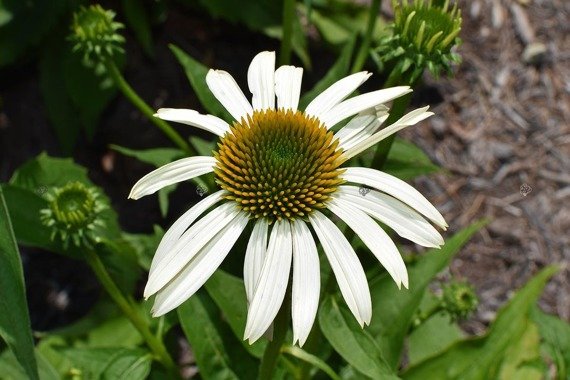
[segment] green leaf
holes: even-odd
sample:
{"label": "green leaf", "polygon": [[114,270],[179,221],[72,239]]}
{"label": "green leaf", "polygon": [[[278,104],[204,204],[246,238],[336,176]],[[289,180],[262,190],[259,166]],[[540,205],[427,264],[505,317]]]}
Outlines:
{"label": "green leaf", "polygon": [[392,279],[385,275],[371,282],[370,287],[372,299],[373,315],[368,331],[376,339],[387,361],[393,368],[397,368],[403,347],[404,341],[415,313],[429,284],[436,274],[448,266],[454,256],[461,248],[486,222],[479,221],[459,232],[447,241],[441,249],[431,249],[413,265],[408,267],[409,281],[409,290],[398,290]]}
{"label": "green leaf", "polygon": [[325,76],[313,87],[313,89],[303,95],[300,100],[299,104],[299,108],[304,110],[311,101],[322,92],[331,85],[348,74],[350,69],[351,59],[355,43],[355,38],[352,38],[343,49],[339,57],[333,66],[329,70]]}
{"label": "green leaf", "polygon": [[4,17],[0,26],[0,67],[15,63],[21,56],[30,51],[32,47],[39,45],[42,40],[48,35],[50,30],[57,24],[65,11],[67,6],[67,1],[63,0],[44,1],[42,0],[30,0],[26,1],[16,0],[5,0],[0,3],[0,8]]}
{"label": "green leaf", "polygon": [[532,380],[541,380],[543,376],[544,363],[541,361],[540,352],[540,337],[536,325],[528,320],[526,320],[525,328],[523,329],[523,333],[520,339],[511,342],[509,348],[505,351],[504,360],[500,368],[497,378],[503,380],[517,379]]}
{"label": "green leaf", "polygon": [[201,138],[197,136],[192,136],[189,138],[192,145],[196,148],[198,155],[207,156],[211,156],[213,151],[216,147],[216,141],[212,141]]}
{"label": "green leaf", "polygon": [[376,343],[371,335],[358,324],[353,316],[350,312],[344,305],[340,306],[332,295],[325,299],[320,308],[319,315],[319,325],[324,335],[336,351],[352,366],[364,374],[374,379],[398,379],[395,373],[384,359],[379,347]]}
{"label": "green leaf", "polygon": [[177,159],[184,157],[185,153],[181,150],[176,148],[154,148],[142,150],[136,150],[112,144],[111,143],[110,148],[127,156],[135,158],[140,161],[154,166],[159,167],[169,163]]}
{"label": "green leaf", "polygon": [[148,271],[157,248],[164,234],[164,230],[159,226],[155,224],[153,234],[135,234],[123,233],[123,239],[127,241],[134,249],[140,267]]}
{"label": "green leaf", "polygon": [[168,45],[183,68],[192,87],[203,107],[211,114],[219,117],[227,121],[234,120],[231,116],[219,102],[210,91],[205,80],[206,75],[209,69],[184,52],[184,51],[174,45]]}
{"label": "green leaf", "polygon": [[243,334],[245,329],[247,314],[247,301],[244,284],[242,280],[221,270],[217,270],[205,284],[205,288],[216,304],[221,310],[235,336],[252,355],[260,359],[265,349],[266,342],[260,340],[251,345],[243,340]]}
{"label": "green leaf", "polygon": [[[10,380],[33,379],[24,370],[20,365],[13,353],[9,350],[5,350],[0,356],[0,372],[2,380]],[[35,355],[38,365],[39,378],[43,380],[60,380],[61,378],[57,371],[39,350],[35,350]]]}
{"label": "green leaf", "polygon": [[[405,180],[412,179],[418,176],[436,172],[441,169],[437,165],[433,164],[427,155],[418,147],[412,143],[396,137],[392,146],[388,154],[387,160],[382,170],[401,179]],[[372,149],[369,153],[373,156],[374,152]]]}
{"label": "green leaf", "polygon": [[540,272],[524,286],[498,314],[487,335],[482,337],[464,340],[453,345],[441,355],[424,361],[417,365],[408,369],[403,375],[403,379],[423,379],[427,378],[473,380],[497,378],[501,364],[507,359],[505,355],[515,342],[520,341],[528,330],[528,318],[531,307],[535,304],[549,278],[558,270],[554,267],[547,267]]}
{"label": "green leaf", "polygon": [[286,353],[299,359],[321,370],[327,374],[331,379],[336,380],[341,380],[341,379],[328,364],[317,356],[311,354],[296,346],[282,346],[282,352]]}
{"label": "green leaf", "polygon": [[534,307],[530,313],[530,317],[534,323],[538,326],[539,332],[545,346],[549,355],[556,366],[557,370],[557,378],[562,379],[566,379],[570,374],[570,324],[552,315],[546,314],[537,307]]}
{"label": "green leaf", "polygon": [[205,307],[199,297],[195,295],[191,297],[177,309],[182,328],[192,347],[202,377],[208,379],[240,379],[232,369],[230,357],[226,351],[222,338],[219,334],[214,324],[211,320]]}
{"label": "green leaf", "polygon": [[56,349],[73,364],[73,367],[80,370],[82,378],[89,379],[144,379],[149,374],[151,365],[152,357],[146,350],[140,349],[128,349],[120,347],[121,348],[62,348]]}
{"label": "green leaf", "polygon": [[149,18],[147,12],[142,2],[138,0],[122,0],[122,6],[128,26],[133,30],[137,39],[141,44],[146,54],[150,57],[154,57],[154,50],[151,30]]}
{"label": "green leaf", "polygon": [[3,193],[0,187],[0,308],[0,335],[12,351],[30,379],[39,379],[38,370],[34,350],[29,313],[27,307],[23,271],[19,252],[11,224],[10,217]]}

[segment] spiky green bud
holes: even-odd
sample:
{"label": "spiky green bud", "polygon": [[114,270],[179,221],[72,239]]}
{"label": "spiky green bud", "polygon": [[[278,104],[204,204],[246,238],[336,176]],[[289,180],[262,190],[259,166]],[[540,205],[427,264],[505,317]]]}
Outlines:
{"label": "spiky green bud", "polygon": [[471,313],[475,311],[478,305],[478,298],[472,285],[465,281],[460,282],[454,281],[444,285],[442,291],[441,306],[450,316],[454,320],[466,319]]}
{"label": "spiky green bud", "polygon": [[457,54],[453,53],[452,48],[460,44],[459,34],[462,22],[461,13],[455,2],[452,7],[449,0],[434,1],[415,0],[409,4],[407,0],[400,1],[392,0],[395,16],[392,26],[393,34],[382,39],[379,45],[374,51],[374,56],[381,69],[387,65],[393,65],[399,76],[407,76],[407,83],[413,83],[422,73],[426,68],[436,76],[443,70],[450,72],[452,62],[459,62],[460,58]]}
{"label": "spiky green bud", "polygon": [[99,4],[86,7],[82,7],[74,14],[71,29],[71,33],[69,38],[74,44],[73,50],[82,53],[84,61],[91,66],[98,64],[118,53],[124,52],[123,47],[125,39],[117,32],[125,26],[118,22],[114,21],[115,15],[113,11],[103,9]]}
{"label": "spiky green bud", "polygon": [[101,217],[101,212],[107,208],[107,205],[100,199],[99,194],[95,189],[80,182],[70,182],[63,187],[56,188],[47,194],[48,203],[48,207],[40,211],[40,217],[44,225],[51,228],[52,232],[51,236],[52,240],[60,238],[66,248],[70,241],[77,246],[90,242],[94,230],[98,227],[104,227],[105,224]]}

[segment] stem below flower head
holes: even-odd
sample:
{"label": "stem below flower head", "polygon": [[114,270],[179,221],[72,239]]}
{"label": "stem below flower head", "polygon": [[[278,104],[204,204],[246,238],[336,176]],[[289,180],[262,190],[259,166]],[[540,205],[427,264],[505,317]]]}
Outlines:
{"label": "stem below flower head", "polygon": [[187,142],[167,123],[161,119],[155,117],[153,109],[144,102],[127,82],[114,62],[109,58],[105,60],[105,67],[116,85],[132,104],[136,107],[154,124],[175,144],[187,154],[191,156],[196,155],[196,150]]}
{"label": "stem below flower head", "polygon": [[278,358],[281,353],[281,349],[288,329],[288,323],[290,316],[291,301],[290,298],[290,292],[287,291],[286,296],[278,313],[274,321],[273,338],[266,347],[261,361],[258,379],[260,380],[271,379],[275,370]]}
{"label": "stem below flower head", "polygon": [[292,39],[293,25],[295,13],[295,0],[284,0],[283,7],[283,14],[282,25],[283,33],[281,41],[281,45],[279,59],[279,65],[288,65],[290,62],[292,46]]}
{"label": "stem below flower head", "polygon": [[372,3],[370,7],[369,12],[367,27],[362,43],[357,54],[351,70],[352,74],[360,71],[364,65],[368,56],[373,33],[381,4],[381,0],[372,0]]}
{"label": "stem below flower head", "polygon": [[102,285],[113,300],[142,336],[153,353],[169,372],[175,376],[178,372],[176,366],[161,340],[154,336],[150,330],[147,321],[139,314],[138,310],[134,307],[133,303],[124,296],[112,278],[107,271],[103,263],[93,248],[85,248],[85,254],[86,260]]}

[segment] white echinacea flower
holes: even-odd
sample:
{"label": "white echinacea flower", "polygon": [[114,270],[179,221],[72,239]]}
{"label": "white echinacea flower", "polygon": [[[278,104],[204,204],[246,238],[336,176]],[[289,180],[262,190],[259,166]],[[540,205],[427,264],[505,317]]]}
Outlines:
{"label": "white echinacea flower", "polygon": [[[254,343],[270,327],[284,299],[292,266],[292,321],[294,342],[304,345],[317,313],[320,287],[320,273],[316,242],[309,225],[322,245],[348,307],[362,326],[370,323],[372,311],[370,294],[364,271],[354,250],[339,228],[322,212],[327,209],[344,221],[368,247],[399,286],[408,287],[407,270],[396,246],[374,219],[386,224],[401,236],[425,247],[438,247],[444,243],[442,237],[426,219],[445,229],[447,225],[442,216],[428,200],[404,181],[377,170],[361,167],[341,167],[346,161],[392,134],[429,117],[428,107],[414,110],[387,127],[380,129],[388,114],[385,103],[412,91],[406,86],[383,89],[348,98],[372,74],[365,72],[354,73],[336,82],[318,96],[301,112],[298,107],[303,69],[292,66],[282,66],[275,70],[275,52],[260,52],[250,63],[247,80],[253,97],[251,105],[230,74],[220,70],[210,70],[205,79],[212,93],[234,118],[232,125],[217,117],[183,109],[159,109],[155,115],[161,119],[183,123],[212,132],[221,138],[213,155],[183,158],[163,166],[146,175],[134,185],[129,197],[135,199],[151,194],[166,186],[214,171],[220,189],[202,200],[180,217],[165,234],[153,259],[144,297],[156,296],[152,315],[160,316],[177,307],[194,294],[217,269],[250,221],[254,224],[244,260],[244,282],[249,306],[244,338]],[[332,127],[350,117],[350,121],[336,132],[331,131]],[[364,195],[360,194],[358,185],[372,188]]]}

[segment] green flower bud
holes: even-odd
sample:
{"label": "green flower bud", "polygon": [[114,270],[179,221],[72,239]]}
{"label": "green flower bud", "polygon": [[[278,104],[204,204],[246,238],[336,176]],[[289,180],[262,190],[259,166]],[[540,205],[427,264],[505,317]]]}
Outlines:
{"label": "green flower bud", "polygon": [[450,316],[454,320],[466,319],[473,311],[475,311],[478,305],[478,298],[472,285],[467,282],[459,282],[453,281],[443,286],[442,292],[441,305],[442,309],[446,311]]}
{"label": "green flower bud", "polygon": [[54,189],[46,195],[49,202],[48,208],[40,210],[40,217],[43,224],[52,230],[51,238],[54,240],[59,236],[66,248],[71,240],[76,247],[85,244],[89,244],[93,231],[98,227],[104,227],[105,223],[100,216],[101,212],[108,207],[103,201],[99,199],[99,194],[94,188],[88,187],[84,184],[80,182],[70,182],[63,187]]}
{"label": "green flower bud", "polygon": [[88,7],[82,7],[74,14],[71,29],[71,34],[69,38],[74,44],[73,50],[82,53],[84,61],[91,66],[93,66],[111,57],[115,54],[124,52],[123,47],[125,40],[117,31],[125,26],[118,22],[114,21],[115,13],[110,10],[105,10],[99,4]]}
{"label": "green flower bud", "polygon": [[456,2],[452,7],[449,0],[432,1],[416,0],[409,4],[407,0],[400,2],[392,0],[395,16],[392,26],[393,34],[382,39],[379,46],[374,52],[374,56],[381,69],[388,63],[393,63],[398,75],[410,75],[408,83],[412,83],[421,75],[425,68],[437,76],[443,70],[450,72],[452,62],[459,62],[460,57],[451,51],[453,47],[459,45],[461,41],[458,37],[461,28],[462,18]]}

